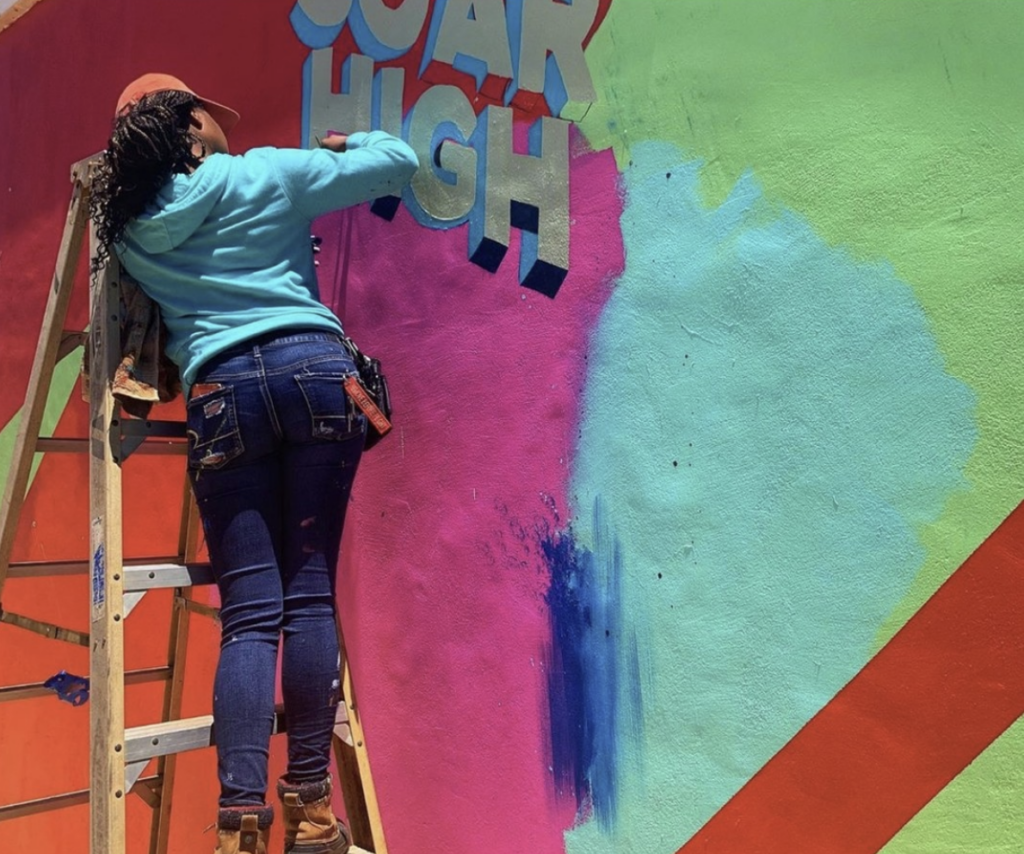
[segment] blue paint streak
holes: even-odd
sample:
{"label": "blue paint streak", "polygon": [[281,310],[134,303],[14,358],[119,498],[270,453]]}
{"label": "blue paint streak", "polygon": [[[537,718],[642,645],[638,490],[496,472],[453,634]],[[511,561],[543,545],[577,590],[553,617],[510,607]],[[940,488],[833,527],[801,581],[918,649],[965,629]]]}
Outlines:
{"label": "blue paint streak", "polygon": [[636,656],[636,636],[624,636],[622,612],[622,559],[619,541],[610,530],[601,500],[596,499],[593,511],[594,549],[579,548],[569,530],[544,539],[541,548],[551,574],[551,584],[546,600],[550,610],[552,644],[547,664],[552,764],[556,787],[561,794],[571,791],[582,814],[591,809],[602,826],[610,827],[616,815],[618,796],[620,742],[624,721],[635,736],[641,720],[641,700],[638,669],[633,666]]}
{"label": "blue paint streak", "polygon": [[95,550],[93,555],[92,566],[93,579],[92,582],[92,603],[94,608],[102,607],[105,603],[106,599],[106,578],[105,547],[101,542]]}

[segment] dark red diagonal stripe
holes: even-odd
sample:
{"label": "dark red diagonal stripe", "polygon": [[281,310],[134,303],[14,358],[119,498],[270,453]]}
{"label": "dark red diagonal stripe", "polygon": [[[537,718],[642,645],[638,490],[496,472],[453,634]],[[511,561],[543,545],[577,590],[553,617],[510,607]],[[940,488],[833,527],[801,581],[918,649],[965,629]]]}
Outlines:
{"label": "dark red diagonal stripe", "polygon": [[1024,503],[1008,517],[861,672],[784,747],[677,853],[689,854],[873,854],[1024,712]]}

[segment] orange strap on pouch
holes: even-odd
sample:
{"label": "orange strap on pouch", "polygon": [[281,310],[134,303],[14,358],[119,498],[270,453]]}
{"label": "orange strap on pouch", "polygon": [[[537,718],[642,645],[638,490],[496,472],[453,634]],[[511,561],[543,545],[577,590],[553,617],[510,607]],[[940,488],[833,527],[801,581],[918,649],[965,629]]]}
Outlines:
{"label": "orange strap on pouch", "polygon": [[367,393],[355,375],[350,375],[344,382],[344,390],[365,415],[380,435],[384,435],[392,429],[392,424]]}

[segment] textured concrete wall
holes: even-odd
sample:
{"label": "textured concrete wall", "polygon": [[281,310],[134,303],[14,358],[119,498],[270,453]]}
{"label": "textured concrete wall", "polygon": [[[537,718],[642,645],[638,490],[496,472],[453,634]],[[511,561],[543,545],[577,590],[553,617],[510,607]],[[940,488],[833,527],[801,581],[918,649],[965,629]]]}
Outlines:
{"label": "textured concrete wall", "polygon": [[[396,400],[396,433],[366,457],[353,500],[339,596],[391,850],[562,854],[709,852],[1000,852],[1018,847],[1024,693],[1023,567],[1021,423],[1024,376],[1020,169],[1024,122],[1018,103],[1024,6],[1002,2],[712,2],[705,0],[462,2],[155,2],[45,3],[0,36],[0,79],[33,79],[29,99],[0,88],[0,381],[0,454],[7,460],[66,200],[65,165],[101,147],[115,96],[130,77],[159,66],[244,113],[233,146],[305,144],[314,133],[381,125],[413,140],[426,167],[404,197],[321,220],[321,292],[365,349],[383,358]],[[85,713],[49,699],[0,708],[0,752],[16,771],[0,778],[0,802],[43,796],[85,784]],[[71,557],[88,543],[82,463],[51,457],[39,464],[18,546],[20,557]],[[128,554],[170,551],[179,468],[131,460]],[[84,669],[84,655],[0,628],[0,684]],[[188,756],[171,851],[195,850],[214,807],[212,757]],[[87,590],[61,582],[8,584],[3,607],[84,628]],[[134,667],[160,660],[167,602],[153,596],[127,624]],[[85,434],[73,359],[62,365],[47,427]],[[206,626],[192,650],[188,712],[205,710],[215,640]],[[45,821],[0,822],[0,840],[25,846]],[[130,702],[132,724],[154,719],[160,697],[144,688]],[[72,852],[85,851],[84,809],[63,812]],[[99,54],[74,38],[86,25],[119,47]],[[132,839],[145,845],[147,808],[130,802]]]}

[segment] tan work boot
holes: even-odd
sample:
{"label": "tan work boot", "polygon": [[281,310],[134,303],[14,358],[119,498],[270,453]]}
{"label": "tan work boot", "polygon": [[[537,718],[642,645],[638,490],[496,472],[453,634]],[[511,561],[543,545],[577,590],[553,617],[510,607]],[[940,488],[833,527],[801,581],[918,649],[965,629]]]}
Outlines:
{"label": "tan work boot", "polygon": [[269,843],[270,827],[273,820],[273,808],[268,806],[253,806],[251,807],[235,807],[221,808],[218,813],[217,829],[218,835],[218,846],[215,850],[215,854],[267,854]]}
{"label": "tan work boot", "polygon": [[351,838],[347,828],[336,817],[331,806],[331,780],[329,776],[318,782],[295,784],[289,784],[282,778],[278,783],[278,794],[282,802],[285,827],[284,854],[346,854],[351,844]]}

